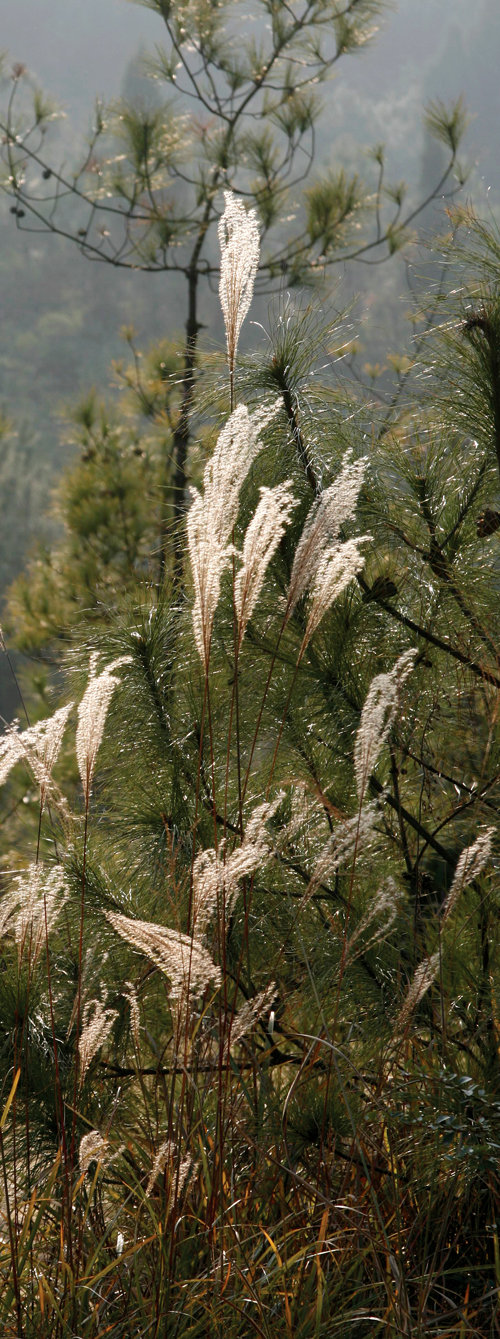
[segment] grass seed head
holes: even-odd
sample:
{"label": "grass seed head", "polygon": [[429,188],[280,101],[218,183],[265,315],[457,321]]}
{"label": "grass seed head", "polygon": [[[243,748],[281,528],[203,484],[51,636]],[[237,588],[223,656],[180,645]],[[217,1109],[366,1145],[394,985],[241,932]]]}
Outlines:
{"label": "grass seed head", "polygon": [[218,234],[221,256],[219,294],[225,327],[229,369],[234,370],[238,342],[242,324],[250,308],[259,259],[260,243],[257,215],[254,209],[247,211],[242,201],[230,191],[224,192],[225,210],[219,221]]}

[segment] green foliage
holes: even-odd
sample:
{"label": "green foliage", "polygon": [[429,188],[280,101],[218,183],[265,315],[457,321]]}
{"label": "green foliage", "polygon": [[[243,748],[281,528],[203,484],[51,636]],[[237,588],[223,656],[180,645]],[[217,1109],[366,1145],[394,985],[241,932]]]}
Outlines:
{"label": "green foliage", "polygon": [[345,243],[346,233],[362,203],[361,187],[356,175],[349,179],[342,168],[338,173],[329,176],[310,187],[307,192],[307,225],[311,244],[321,243],[322,250],[326,253],[333,248]]}
{"label": "green foliage", "polygon": [[435,139],[442,143],[455,154],[462,139],[468,123],[468,116],[463,98],[461,96],[455,103],[448,107],[439,99],[429,102],[425,116],[425,125]]}
{"label": "green foliage", "polygon": [[[498,917],[493,830],[498,808],[497,530],[485,533],[484,516],[498,506],[499,473],[495,447],[494,363],[458,323],[454,335],[461,358],[450,359],[450,333],[436,336],[432,389],[390,432],[372,435],[357,508],[347,508],[336,547],[369,532],[363,567],[305,638],[310,602],[303,596],[287,615],[287,592],[304,527],[332,483],[339,503],[348,446],[356,459],[367,454],[366,406],[318,377],[326,347],[342,348],[342,326],[330,329],[320,312],[287,299],[276,312],[263,353],[242,359],[235,384],[252,408],[279,399],[241,493],[204,668],[193,622],[193,567],[184,559],[182,587],[171,581],[169,556],[161,583],[144,562],[162,515],[158,445],[179,412],[172,349],[165,345],[141,360],[127,331],[133,362],[118,369],[127,396],[120,419],[91,397],[76,413],[82,459],[63,484],[66,532],[51,578],[79,609],[64,672],[71,698],[81,702],[89,654],[97,654],[91,684],[107,664],[115,678],[90,794],[83,803],[74,762],[71,722],[40,819],[40,856],[47,871],[62,861],[67,897],[38,957],[34,906],[28,936],[13,918],[4,922],[1,1049],[6,1100],[18,1068],[17,1093],[5,1115],[2,1154],[13,1192],[3,1208],[11,1241],[3,1259],[2,1319],[7,1333],[28,1335],[49,1324],[56,1335],[145,1334],[157,1318],[180,1335],[259,1332],[266,1336],[417,1333],[489,1334],[494,1323],[498,1265],[495,1208],[500,1137]],[[241,646],[235,635],[237,575],[260,490],[289,478],[296,503],[270,564]],[[190,456],[190,469],[206,494],[209,539],[217,533],[217,498],[208,493],[218,457],[203,438]],[[465,411],[474,385],[483,399],[482,431],[472,440]],[[388,717],[370,718],[375,678],[381,695],[397,684]],[[29,739],[4,792],[11,808],[30,756]],[[7,822],[23,843],[37,835],[14,812]],[[161,936],[168,932],[182,957],[164,962]],[[82,1075],[82,1040],[101,1017]],[[203,413],[215,417],[223,393],[217,382]],[[200,985],[196,954],[208,953],[212,971]],[[412,647],[412,668],[398,681],[393,668]],[[358,760],[368,733],[373,751],[364,777]],[[201,868],[219,873],[201,901]],[[482,282],[482,303],[493,311],[495,296]],[[185,987],[172,988],[181,961]],[[97,1153],[84,1154],[91,1133]]]}
{"label": "green foliage", "polygon": [[[171,303],[184,321],[179,372],[180,404],[172,438],[172,498],[177,526],[189,481],[186,465],[198,366],[206,314],[206,287],[215,288],[214,239],[225,188],[235,189],[254,199],[264,233],[257,288],[267,295],[285,281],[290,286],[318,284],[337,263],[374,251],[379,261],[406,248],[414,235],[408,226],[421,211],[418,202],[402,216],[403,188],[388,189],[381,176],[374,184],[334,165],[303,195],[303,185],[313,168],[322,107],[320,94],[338,60],[369,43],[387,6],[377,0],[316,0],[306,7],[256,0],[253,5],[151,2],[161,39],[149,64],[153,93],[127,101],[97,104],[84,158],[69,168],[58,162],[60,140],[53,107],[41,96],[22,65],[4,73],[5,110],[1,120],[4,179],[10,220],[21,234],[27,230],[23,267],[31,254],[32,228],[59,241],[54,271],[33,261],[33,290],[12,349],[12,324],[6,327],[0,355],[10,389],[12,406],[29,401],[32,360],[43,350],[42,370],[49,380],[42,420],[54,417],[39,443],[48,471],[37,477],[39,506],[46,509],[49,471],[56,472],[56,397],[87,387],[113,355],[116,326],[132,308],[149,321],[149,294],[140,288],[140,271],[162,272],[169,279]],[[440,194],[446,182],[453,195],[458,141],[464,119],[460,110],[439,108],[431,115],[440,134],[445,124],[449,156],[434,187]],[[83,257],[98,262],[83,286],[67,266],[63,246],[71,239]],[[18,303],[12,256],[4,254],[5,283],[14,309]],[[115,309],[115,282],[122,271],[129,273],[134,288],[122,288],[118,315]],[[90,296],[107,289],[106,320]],[[64,290],[64,313],[53,307],[53,292]],[[99,347],[92,336],[98,321],[102,328]],[[33,311],[48,303],[34,322]]]}
{"label": "green foliage", "polygon": [[[379,411],[341,375],[353,333],[303,302],[283,297],[270,316],[263,349],[227,369],[198,351],[200,282],[218,275],[208,238],[220,214],[222,186],[250,191],[262,222],[260,285],[287,274],[310,281],[345,253],[368,204],[358,179],[337,171],[316,179],[296,207],[289,237],[275,236],[298,148],[315,127],[314,89],[340,55],[366,41],[380,7],[369,0],[287,6],[264,0],[269,25],[261,45],[231,40],[244,6],[152,0],[170,43],[159,64],[168,84],[190,80],[202,121],[172,125],[172,106],[115,110],[118,121],[100,115],[79,185],[95,178],[81,247],[114,263],[181,272],[188,284],[185,347],[165,341],[142,358],[128,329],[129,362],[116,365],[122,401],[110,407],[91,394],[73,414],[79,457],[58,489],[59,540],[36,557],[11,594],[9,618],[17,645],[49,662],[52,680],[38,679],[45,717],[63,692],[69,714],[5,736],[0,753],[5,850],[2,863],[0,1011],[2,1227],[0,1313],[6,1336],[138,1335],[295,1337],[493,1333],[498,1282],[499,991],[495,824],[499,801],[497,555],[499,460],[496,449],[497,291],[483,270],[480,302],[465,319],[452,308],[447,333],[427,339],[422,392],[401,410],[398,395]],[[402,216],[404,190],[383,184],[384,154],[376,149],[375,235],[352,246],[398,250],[415,215]],[[234,331],[244,285],[245,235],[222,244]],[[16,140],[9,120],[5,151],[16,173],[16,210],[28,202],[33,143]],[[455,162],[460,116],[437,108],[433,123]],[[244,403],[255,414],[267,407],[257,451]],[[291,502],[281,526],[276,519],[278,486]],[[305,88],[294,91],[291,71],[300,59]],[[393,362],[401,387],[410,368],[396,353]]]}

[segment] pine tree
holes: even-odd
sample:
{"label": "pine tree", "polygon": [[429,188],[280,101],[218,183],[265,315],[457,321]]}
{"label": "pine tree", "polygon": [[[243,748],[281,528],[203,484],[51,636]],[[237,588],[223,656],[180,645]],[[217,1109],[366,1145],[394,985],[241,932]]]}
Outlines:
{"label": "pine tree", "polygon": [[[497,1246],[494,1226],[498,1168],[498,943],[494,880],[498,794],[498,621],[499,441],[498,236],[469,217],[460,296],[451,277],[443,327],[423,341],[420,394],[379,412],[340,377],[321,378],[325,347],[341,354],[347,335],[304,299],[280,298],[262,345],[243,355],[238,339],[255,289],[273,279],[272,150],[261,129],[223,159],[215,123],[201,134],[203,169],[191,247],[217,222],[221,255],[200,252],[184,277],[196,299],[203,272],[219,280],[226,341],[224,373],[204,360],[206,389],[187,458],[200,311],[186,337],[183,375],[174,377],[178,351],[168,343],[141,361],[129,334],[131,363],[119,369],[128,405],[113,413],[92,398],[76,412],[80,459],[60,487],[63,538],[16,589],[11,616],[26,647],[51,658],[63,629],[66,701],[34,725],[8,729],[0,746],[8,844],[1,901],[0,1050],[5,1104],[0,1124],[5,1234],[1,1312],[6,1334],[208,1334],[284,1336],[346,1333],[489,1333],[494,1322]],[[306,199],[304,252],[293,238],[284,258],[299,277],[338,256],[339,231],[353,216],[353,191],[345,180],[318,184]],[[251,76],[224,50],[221,5],[158,6],[183,55],[182,19],[195,19],[204,77],[210,82],[214,53],[237,101]],[[187,213],[165,222],[165,199],[151,187],[154,204],[133,244],[139,264],[165,265]],[[135,187],[123,185],[126,230],[144,207],[151,143],[136,140]],[[333,19],[333,6],[312,3],[302,35],[318,71],[317,29]],[[234,194],[240,160],[262,153],[250,198]],[[298,6],[267,5],[273,42],[279,46]],[[352,3],[336,26],[339,52],[349,44],[349,17],[367,21],[376,7]],[[278,106],[261,106],[270,122],[300,96],[289,74]],[[434,109],[454,157],[459,122]],[[155,171],[182,170],[169,139]],[[29,187],[16,178],[18,212],[29,208]],[[31,806],[38,823],[19,821]]]}
{"label": "pine tree", "polygon": [[165,48],[159,46],[150,68],[163,95],[160,101],[99,106],[84,161],[70,173],[56,163],[48,145],[53,108],[36,89],[31,97],[22,66],[14,66],[7,106],[0,126],[6,172],[4,187],[12,198],[11,211],[19,228],[33,227],[70,238],[90,261],[166,275],[176,304],[184,302],[184,339],[180,350],[179,401],[171,428],[169,479],[176,524],[162,560],[169,566],[172,545],[178,572],[183,559],[180,520],[185,508],[191,416],[195,405],[200,335],[203,325],[202,290],[218,282],[215,237],[225,188],[252,202],[257,211],[262,242],[256,289],[266,295],[285,282],[288,286],[321,283],[337,264],[364,258],[381,260],[399,251],[411,236],[412,226],[431,200],[456,189],[457,154],[464,117],[462,105],[434,107],[432,130],[447,146],[448,158],[429,194],[404,210],[404,189],[387,183],[384,151],[379,146],[374,183],[365,183],[342,168],[318,171],[315,161],[315,137],[321,109],[319,93],[341,59],[362,49],[376,34],[376,21],[385,9],[384,0],[307,0],[283,6],[282,0],[256,0],[252,6],[208,0],[147,0],[161,22]]}
{"label": "pine tree", "polygon": [[[489,1333],[495,1308],[495,1236],[485,1242],[484,1223],[493,1222],[498,1172],[498,952],[494,874],[498,781],[498,666],[497,237],[470,219],[468,294],[430,343],[426,391],[390,432],[368,436],[365,405],[319,391],[313,335],[325,346],[320,317],[311,310],[282,308],[265,357],[239,359],[238,333],[250,300],[255,270],[255,218],[228,192],[221,236],[221,297],[227,337],[226,383],[236,400],[202,453],[186,516],[183,588],[150,582],[93,626],[81,624],[66,670],[70,701],[47,722],[5,735],[0,766],[6,780],[28,769],[40,797],[36,859],[8,883],[1,905],[6,972],[1,976],[5,1090],[20,1072],[2,1123],[10,1245],[4,1319],[22,1335],[49,1319],[56,1332],[162,1333],[262,1332],[265,1336],[366,1331],[377,1315],[382,1333],[462,1327],[464,1333]],[[38,1181],[49,1209],[22,1235],[30,1194]],[[60,748],[76,753],[78,774],[72,784]],[[60,1228],[56,1253],[50,1250],[54,1215]]]}

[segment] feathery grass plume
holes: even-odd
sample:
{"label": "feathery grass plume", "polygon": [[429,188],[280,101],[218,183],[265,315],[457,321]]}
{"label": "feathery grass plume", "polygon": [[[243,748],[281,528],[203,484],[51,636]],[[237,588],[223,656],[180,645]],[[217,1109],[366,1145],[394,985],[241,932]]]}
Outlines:
{"label": "feathery grass plume", "polygon": [[399,657],[391,671],[377,676],[372,681],[364,704],[356,737],[354,752],[354,765],[359,799],[362,800],[366,785],[389,733],[395,718],[401,686],[413,669],[415,657],[417,653],[414,648],[405,652]]}
{"label": "feathery grass plume", "polygon": [[342,524],[353,517],[367,465],[366,457],[352,462],[351,452],[347,451],[341,471],[334,482],[316,499],[307,518],[295,553],[287,599],[286,618],[290,617],[298,601],[307,591],[315,580],[318,568],[328,548],[337,542]]}
{"label": "feathery grass plume", "polygon": [[221,841],[218,855],[213,848],[206,849],[198,853],[193,863],[192,879],[193,889],[192,927],[197,936],[201,938],[205,935],[208,926],[216,910],[224,885],[224,864],[220,856],[225,847]]}
{"label": "feathery grass plume", "polygon": [[20,741],[21,737],[19,733],[19,723],[16,721],[9,726],[0,742],[0,785],[4,784],[13,768],[19,759],[23,757],[23,749]]}
{"label": "feathery grass plume", "polygon": [[187,537],[195,597],[192,615],[196,646],[206,672],[208,665],[213,624],[220,593],[221,576],[229,564],[234,551],[229,542],[237,518],[241,488],[255,458],[262,446],[259,434],[280,407],[278,400],[270,406],[251,414],[245,406],[240,406],[234,411],[220,434],[212,457],[205,468],[203,495],[191,488],[192,502],[187,515]]}
{"label": "feathery grass plume", "polygon": [[281,792],[275,800],[258,805],[248,819],[242,843],[224,859],[225,849],[222,842],[217,854],[214,849],[206,849],[198,854],[193,864],[193,924],[198,935],[203,935],[223,896],[226,915],[231,915],[238,894],[240,880],[252,875],[269,861],[272,851],[271,839],[265,825],[275,812],[283,797]]}
{"label": "feathery grass plume", "polygon": [[78,722],[76,734],[76,754],[86,804],[89,800],[97,753],[101,743],[107,714],[113,693],[120,680],[113,672],[123,664],[130,663],[132,657],[122,656],[110,663],[100,674],[96,673],[98,654],[93,652],[90,658],[88,684],[78,708]]}
{"label": "feathery grass plume", "polygon": [[368,940],[364,939],[362,947],[363,953],[374,943],[379,941],[387,935],[393,924],[403,899],[403,894],[398,888],[393,879],[389,876],[377,891],[364,915],[361,919],[348,941],[347,950],[349,954],[358,939],[372,926],[374,927]]}
{"label": "feathery grass plume", "polygon": [[214,619],[220,595],[221,580],[224,570],[229,566],[232,549],[225,544],[221,544],[210,523],[210,515],[202,496],[196,493],[191,504],[187,517],[187,537],[195,596],[192,614],[195,641],[205,672],[208,668]]}
{"label": "feathery grass plume", "polygon": [[433,983],[439,971],[440,959],[439,950],[418,965],[415,971],[414,976],[410,984],[398,1018],[396,1022],[396,1035],[403,1031],[408,1021],[423,997]]}
{"label": "feathery grass plume", "polygon": [[247,211],[242,201],[230,191],[224,192],[225,210],[219,221],[218,236],[221,255],[219,295],[225,326],[228,361],[231,377],[234,371],[237,348],[241,327],[250,307],[259,259],[260,243],[257,217],[255,209]]}
{"label": "feathery grass plume", "polygon": [[238,650],[241,645],[247,625],[257,602],[264,580],[267,568],[279,544],[290,518],[292,509],[297,503],[291,491],[290,480],[271,489],[263,486],[260,490],[261,497],[255,513],[246,530],[242,553],[242,566],[235,580],[234,600],[238,625]]}
{"label": "feathery grass plume", "polygon": [[156,1153],[151,1166],[151,1170],[146,1188],[146,1196],[150,1196],[154,1185],[158,1176],[164,1172],[168,1162],[173,1160],[175,1153],[175,1144],[170,1140],[165,1140],[160,1145]]}
{"label": "feathery grass plume", "polygon": [[16,911],[18,906],[15,896],[11,891],[3,894],[0,900],[0,937],[7,933],[12,929]]}
{"label": "feathery grass plume", "polygon": [[[257,859],[266,852],[269,853],[272,844],[270,835],[265,825],[271,820],[284,799],[284,791],[279,791],[272,801],[264,801],[252,810],[245,824],[244,839],[241,850],[247,848],[253,848]],[[235,851],[234,858],[238,856],[239,852]]]}
{"label": "feathery grass plume", "polygon": [[317,794],[311,792],[311,786],[306,781],[297,781],[290,789],[290,818],[283,826],[280,833],[279,842],[279,850],[286,850],[299,836],[304,835],[309,839],[325,826],[326,820],[325,806]]}
{"label": "feathery grass plume", "polygon": [[366,851],[372,840],[375,822],[379,811],[376,801],[363,806],[353,818],[344,821],[336,826],[320,854],[313,868],[310,885],[312,889],[334,874],[356,855],[356,859]]}
{"label": "feathery grass plume", "polygon": [[345,588],[362,568],[365,560],[359,549],[360,544],[371,541],[372,536],[366,535],[326,548],[318,565],[310,591],[310,606],[306,628],[301,649],[305,649],[311,637],[326,613]]}
{"label": "feathery grass plume", "polygon": [[117,1010],[107,1008],[101,1000],[96,999],[87,1003],[84,1010],[83,1023],[78,1047],[80,1064],[79,1073],[79,1084],[83,1084],[86,1073],[93,1059],[106,1040],[118,1015]]}
{"label": "feathery grass plume", "polygon": [[167,1214],[171,1211],[183,1191],[186,1181],[191,1172],[195,1175],[198,1169],[199,1163],[194,1161],[189,1153],[180,1163],[173,1176],[170,1188],[167,1205]]}
{"label": "feathery grass plume", "polygon": [[215,449],[205,468],[203,482],[205,503],[210,513],[210,520],[221,544],[225,544],[229,539],[237,518],[241,489],[252,465],[263,445],[260,434],[273,419],[281,408],[281,401],[277,399],[250,413],[245,405],[241,405],[233,412],[219,435]]}
{"label": "feathery grass plume", "polygon": [[75,704],[71,702],[56,711],[52,716],[23,732],[19,737],[31,769],[40,787],[41,806],[44,807],[47,791],[55,764],[60,750],[68,718]]}
{"label": "feathery grass plume", "polygon": [[82,1174],[86,1174],[92,1162],[101,1162],[105,1166],[106,1158],[109,1147],[109,1140],[100,1133],[97,1129],[94,1129],[82,1137],[79,1147],[79,1166]]}
{"label": "feathery grass plume", "polygon": [[122,994],[129,1004],[131,1021],[132,1032],[136,1049],[139,1050],[140,1038],[140,1012],[136,989],[133,983],[126,981],[122,990]]}
{"label": "feathery grass plume", "polygon": [[201,994],[211,981],[218,989],[222,983],[221,972],[199,940],[157,924],[132,919],[118,913],[106,912],[107,919],[119,935],[136,949],[146,955],[169,978],[171,986],[170,996],[173,1000],[181,998],[189,985],[190,993]]}
{"label": "feathery grass plume", "polygon": [[180,1196],[189,1173],[194,1166],[192,1157],[188,1154],[177,1166],[175,1144],[169,1140],[161,1142],[153,1161],[150,1174],[146,1188],[146,1196],[150,1196],[158,1176],[164,1173],[169,1163],[170,1181],[167,1203],[167,1215],[174,1204],[176,1198]]}
{"label": "feathery grass plume", "polygon": [[69,895],[64,869],[58,865],[48,871],[40,864],[31,864],[23,874],[17,875],[13,881],[13,890],[3,902],[10,904],[10,914],[7,921],[3,918],[0,931],[12,928],[20,961],[22,957],[28,940],[31,963],[35,967],[45,942],[46,934],[51,932]]}
{"label": "feathery grass plume", "polygon": [[40,788],[42,810],[44,806],[52,771],[58,756],[67,720],[74,704],[70,703],[57,710],[52,717],[43,720],[20,733],[17,721],[13,722],[0,742],[0,785],[4,783],[14,765],[21,760],[26,760]]}
{"label": "feathery grass plume", "polygon": [[441,922],[443,926],[451,914],[463,889],[472,883],[479,875],[491,856],[492,841],[496,830],[493,826],[482,831],[472,845],[464,849],[458,860],[452,884],[443,904]]}
{"label": "feathery grass plume", "polygon": [[253,1026],[271,1006],[277,994],[277,987],[275,982],[271,982],[267,988],[258,993],[251,999],[245,1002],[236,1014],[232,1023],[230,1033],[230,1044],[231,1050],[244,1038]]}

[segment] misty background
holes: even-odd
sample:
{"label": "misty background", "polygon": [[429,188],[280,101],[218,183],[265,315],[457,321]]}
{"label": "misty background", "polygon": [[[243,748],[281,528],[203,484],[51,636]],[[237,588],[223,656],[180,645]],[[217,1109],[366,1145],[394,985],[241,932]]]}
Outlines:
{"label": "misty background", "polygon": [[[69,241],[17,229],[5,196],[0,201],[0,288],[4,318],[0,324],[0,408],[11,428],[0,444],[0,476],[2,523],[0,530],[0,593],[17,574],[34,539],[51,532],[45,516],[52,487],[74,450],[65,421],[65,409],[93,385],[102,391],[111,385],[110,361],[125,354],[119,328],[132,322],[141,348],[180,329],[185,318],[181,302],[176,302],[168,275],[132,273],[85,261]],[[372,45],[340,62],[336,76],[322,91],[325,104],[315,166],[344,164],[364,176],[369,170],[366,149],[384,140],[387,147],[387,177],[394,182],[404,177],[417,195],[423,196],[440,175],[440,149],[422,130],[422,110],[428,98],[452,99],[463,92],[471,118],[463,155],[472,169],[464,194],[482,212],[496,211],[500,197],[500,170],[496,152],[497,128],[500,121],[500,5],[492,0],[399,0],[381,22],[379,33]],[[0,47],[9,53],[7,63],[23,62],[32,77],[65,113],[57,139],[68,165],[80,158],[96,98],[144,95],[143,57],[163,40],[163,22],[148,9],[122,0],[4,0],[0,28]],[[362,294],[352,319],[362,324],[365,358],[374,358],[397,325],[400,283],[390,265],[336,277],[335,300],[341,306],[357,289]],[[439,225],[435,207],[423,220],[428,233]],[[362,320],[364,309],[371,311],[371,326]],[[212,298],[211,318],[217,323],[216,300]]]}

